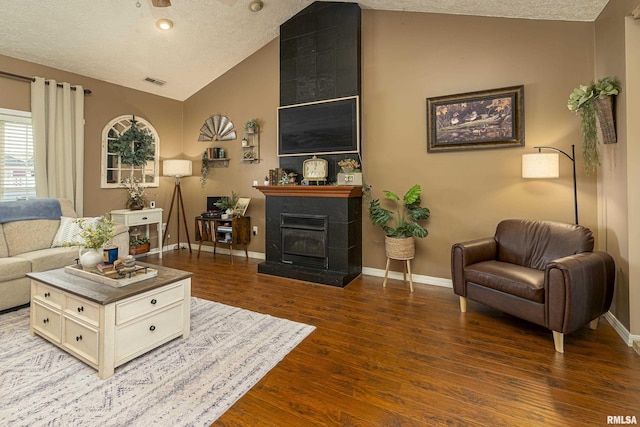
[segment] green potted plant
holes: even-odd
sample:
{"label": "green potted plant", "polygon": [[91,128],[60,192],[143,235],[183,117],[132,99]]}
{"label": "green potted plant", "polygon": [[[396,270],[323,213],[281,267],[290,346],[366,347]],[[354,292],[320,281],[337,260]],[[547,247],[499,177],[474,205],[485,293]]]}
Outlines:
{"label": "green potted plant", "polygon": [[244,128],[247,133],[257,133],[259,127],[258,123],[256,119],[251,119],[246,122],[245,123]]}
{"label": "green potted plant", "polygon": [[581,128],[583,136],[583,158],[587,172],[594,170],[599,164],[598,140],[596,118],[600,120],[601,129],[606,143],[616,142],[612,105],[612,96],[618,94],[621,89],[620,83],[611,77],[605,77],[587,86],[581,85],[570,94],[567,106],[570,111],[580,114],[581,120]]}
{"label": "green potted plant", "polygon": [[417,183],[407,191],[402,198],[390,191],[383,192],[386,199],[394,201],[396,205],[396,211],[394,212],[381,206],[379,199],[372,199],[369,204],[369,217],[373,224],[380,227],[386,233],[385,246],[388,258],[397,259],[412,259],[415,253],[415,238],[425,238],[428,234],[428,230],[418,223],[431,217],[429,209],[421,206],[421,186]]}
{"label": "green potted plant", "polygon": [[223,197],[217,202],[215,204],[220,210],[224,212],[222,219],[227,219],[233,212],[233,210],[238,200],[238,194],[233,191],[231,197]]}
{"label": "green potted plant", "polygon": [[82,241],[77,243],[81,247],[79,253],[79,261],[84,269],[93,268],[103,260],[103,256],[102,249],[106,243],[110,241],[114,236],[115,232],[115,223],[105,215],[97,221],[87,218],[80,218],[75,220],[80,230],[79,236]]}
{"label": "green potted plant", "polygon": [[150,241],[148,237],[144,236],[137,235],[131,234],[129,242],[129,255],[135,255],[145,253],[150,250]]}

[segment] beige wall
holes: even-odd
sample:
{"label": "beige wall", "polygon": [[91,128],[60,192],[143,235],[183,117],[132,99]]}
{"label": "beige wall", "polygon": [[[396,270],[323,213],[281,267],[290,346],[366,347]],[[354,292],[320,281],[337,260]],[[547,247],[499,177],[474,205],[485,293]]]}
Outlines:
{"label": "beige wall", "polygon": [[[133,114],[144,118],[151,122],[160,135],[161,158],[179,156],[182,151],[182,102],[173,100],[74,74],[0,55],[0,70],[24,76],[38,76],[82,85],[93,93],[85,96],[85,192],[84,215],[100,215],[114,209],[123,209],[127,198],[125,189],[100,189],[101,147],[102,128],[116,116]],[[0,78],[0,107],[26,111],[30,111],[30,86],[28,82],[4,78]],[[159,188],[149,189],[148,193],[157,195],[158,206],[168,208],[174,181],[170,178],[161,178]]]}
{"label": "beige wall", "polygon": [[[251,226],[258,226],[258,236],[252,236],[249,251],[264,253],[264,197],[259,191],[253,188],[253,181],[257,181],[261,186],[269,170],[278,167],[276,152],[276,110],[279,103],[279,43],[277,39],[271,42],[228,72],[208,85],[184,102],[184,156],[194,160],[194,177],[183,179],[183,190],[187,213],[191,225],[194,217],[198,215],[206,208],[206,196],[221,196],[230,195],[233,190],[241,197],[250,197],[252,200],[245,215],[251,216]],[[238,137],[232,141],[198,142],[200,130],[207,118],[217,114],[226,115],[234,124]],[[260,162],[253,164],[242,162],[241,140],[243,135],[244,123],[251,118],[257,119],[260,126]],[[199,178],[202,152],[208,147],[219,147],[224,148],[229,159],[228,167],[212,167],[205,186],[201,186]]]}
{"label": "beige wall", "polygon": [[[640,334],[640,318],[632,319],[633,313],[640,313],[640,267],[636,262],[640,253],[640,230],[635,222],[628,219],[635,217],[640,210],[640,197],[635,194],[640,177],[633,162],[640,153],[630,141],[636,140],[640,135],[637,121],[627,119],[633,117],[632,108],[634,104],[637,117],[637,104],[640,93],[637,88],[633,91],[637,81],[639,57],[636,52],[640,49],[639,23],[625,18],[639,0],[626,0],[609,3],[597,20],[595,26],[596,46],[595,79],[612,75],[621,81],[622,90],[616,101],[616,116],[617,144],[601,145],[602,163],[598,173],[598,202],[600,236],[600,249],[605,250],[614,256],[617,266],[616,288],[611,313],[633,334]],[[635,56],[635,70],[633,66],[634,62],[626,63]]]}
{"label": "beige wall", "polygon": [[[429,222],[430,236],[418,242],[417,255],[412,269],[418,274],[450,278],[450,247],[454,242],[492,235],[498,222],[506,218],[530,218],[573,222],[573,199],[570,161],[561,158],[561,178],[557,180],[525,180],[521,178],[521,154],[533,151],[533,145],[551,145],[570,152],[570,144],[580,144],[578,119],[566,109],[567,97],[576,84],[591,80],[593,63],[593,28],[591,24],[468,17],[430,14],[363,11],[363,150],[365,177],[378,197],[384,189],[402,193],[414,183],[422,184],[424,204],[431,209],[432,217]],[[519,148],[430,154],[426,152],[426,98],[430,97],[511,86],[525,85],[525,147]],[[579,155],[578,192],[581,223],[595,229],[596,222],[595,176],[585,176]],[[384,268],[383,233],[365,222],[364,258],[366,266]]]}

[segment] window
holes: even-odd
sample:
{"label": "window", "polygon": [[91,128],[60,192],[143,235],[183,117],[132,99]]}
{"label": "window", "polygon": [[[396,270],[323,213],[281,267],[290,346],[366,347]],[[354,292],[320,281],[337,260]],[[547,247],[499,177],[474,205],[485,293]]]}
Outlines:
{"label": "window", "polygon": [[160,142],[158,134],[155,128],[146,120],[137,116],[135,118],[138,128],[144,131],[148,131],[153,138],[154,159],[149,161],[145,165],[137,166],[129,165],[122,163],[119,153],[113,151],[113,142],[119,140],[117,139],[131,127],[132,115],[124,115],[111,120],[104,128],[102,134],[102,159],[101,188],[122,188],[122,183],[125,178],[133,179],[148,187],[159,187],[159,148]]}
{"label": "window", "polygon": [[0,109],[0,201],[11,201],[27,199],[36,197],[35,184],[34,151],[31,118],[32,113],[5,109]]}

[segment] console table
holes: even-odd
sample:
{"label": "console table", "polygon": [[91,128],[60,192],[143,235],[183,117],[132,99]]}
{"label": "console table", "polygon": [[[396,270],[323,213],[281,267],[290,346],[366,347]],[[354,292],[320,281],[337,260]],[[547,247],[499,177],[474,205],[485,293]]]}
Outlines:
{"label": "console table", "polygon": [[244,245],[245,255],[248,259],[248,251],[247,247],[250,241],[250,217],[246,216],[238,217],[234,217],[229,219],[213,218],[205,218],[199,216],[195,218],[196,238],[199,242],[197,255],[199,258],[201,248],[203,241],[209,241],[214,243],[214,257],[216,249],[218,243],[228,244],[230,248],[230,256],[233,256],[233,245]]}
{"label": "console table", "polygon": [[101,380],[112,376],[116,367],[177,337],[187,338],[190,333],[190,302],[192,273],[160,266],[141,264],[159,270],[156,277],[116,288],[67,273],[62,269],[27,274],[31,279],[31,292],[30,331],[32,336],[37,334],[97,370]]}
{"label": "console table", "polygon": [[[128,226],[133,226],[146,225],[146,236],[149,237],[149,224],[157,224],[157,237],[158,243],[157,250],[160,258],[162,258],[162,242],[161,238],[162,234],[162,208],[154,208],[152,209],[132,210],[126,209],[110,211],[111,219],[117,224],[122,224]],[[129,254],[124,254],[125,256]]]}

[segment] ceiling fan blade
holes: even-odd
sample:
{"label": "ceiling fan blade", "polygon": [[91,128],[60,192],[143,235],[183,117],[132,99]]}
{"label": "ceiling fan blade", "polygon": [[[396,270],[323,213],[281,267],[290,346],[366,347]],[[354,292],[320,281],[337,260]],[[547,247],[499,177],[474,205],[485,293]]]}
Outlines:
{"label": "ceiling fan blade", "polygon": [[152,3],[154,7],[166,7],[171,6],[171,4],[170,0],[152,0]]}

